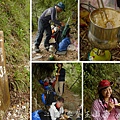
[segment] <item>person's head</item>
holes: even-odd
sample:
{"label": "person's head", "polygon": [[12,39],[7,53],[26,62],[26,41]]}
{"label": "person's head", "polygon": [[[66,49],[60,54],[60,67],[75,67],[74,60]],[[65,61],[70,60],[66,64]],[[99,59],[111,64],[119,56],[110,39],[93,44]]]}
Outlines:
{"label": "person's head", "polygon": [[55,65],[59,68],[62,68],[63,64],[64,63],[58,63]]}
{"label": "person's head", "polygon": [[110,98],[112,95],[112,90],[111,85],[112,87],[113,82],[109,82],[108,80],[103,80],[101,81],[100,82],[98,88],[99,98],[101,99]]}
{"label": "person's head", "polygon": [[57,100],[56,104],[58,108],[62,107],[64,103],[64,98],[60,97],[57,99]]}
{"label": "person's head", "polygon": [[65,5],[61,2],[59,2],[56,6],[55,4],[57,12],[60,12],[65,11]]}

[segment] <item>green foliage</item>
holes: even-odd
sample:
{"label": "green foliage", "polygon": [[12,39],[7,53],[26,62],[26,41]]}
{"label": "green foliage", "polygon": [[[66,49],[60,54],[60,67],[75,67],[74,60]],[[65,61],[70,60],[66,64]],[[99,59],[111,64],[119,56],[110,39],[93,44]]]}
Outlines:
{"label": "green foliage", "polygon": [[[24,91],[29,89],[25,86],[29,86],[29,71],[27,70],[26,69],[25,65],[28,64],[30,52],[29,54],[29,44],[30,42],[29,33],[30,15],[29,17],[30,9],[29,0],[2,0],[2,2],[0,2],[0,31],[1,29],[4,33],[5,45],[6,58],[7,68],[8,77],[10,80],[10,87],[11,85],[14,90]],[[16,87],[13,87],[14,86]]]}
{"label": "green foliage", "polygon": [[82,70],[81,63],[70,63],[68,64],[64,64],[64,67],[66,71],[66,82],[69,87],[70,89],[71,87],[71,91],[72,91],[76,94],[77,94],[81,97],[82,92],[82,88],[81,84],[82,78],[81,79],[82,74]]}
{"label": "green foliage", "polygon": [[49,0],[33,0],[32,3],[32,20],[33,30],[36,30],[37,28],[38,19],[44,10],[55,5],[56,4],[60,2],[63,2],[64,3],[66,8],[65,7],[65,12],[63,12],[58,15],[58,19],[65,22],[66,23],[68,18],[70,17],[71,19],[70,18],[70,23],[68,24],[72,24],[75,23],[73,19],[73,16],[76,15],[75,18],[76,20],[77,18],[77,2],[74,0],[60,0],[62,1],[58,0],[51,0],[53,1]]}
{"label": "green foliage", "polygon": [[103,63],[105,64],[97,63],[99,64],[95,63],[87,63],[85,64],[84,65],[84,101],[85,105],[84,103],[84,108],[87,108],[89,110],[91,109],[92,101],[93,103],[94,99],[98,98],[97,91],[97,87],[99,83],[102,79],[108,79],[110,81],[114,82],[113,91],[114,96],[118,98],[119,101],[120,97],[117,95],[116,91],[118,88],[117,89],[117,84],[118,80],[117,80],[120,74],[120,64],[116,64],[112,63],[113,64]]}
{"label": "green foliage", "polygon": [[[39,84],[38,80],[42,79],[43,80],[45,79],[47,75],[52,76],[50,75],[55,75],[57,67],[56,68],[56,64],[52,63],[44,63],[36,64],[38,63],[33,63],[32,66],[32,98],[33,102],[35,97],[38,102],[38,104],[42,104],[43,107],[43,105],[40,100],[40,96],[43,92],[44,91],[40,84]],[[71,88],[70,91],[74,92],[74,93],[79,95],[81,97],[82,90],[81,81],[82,81],[81,79],[82,73],[81,64],[79,63],[72,63],[68,64],[64,63],[63,65],[63,69],[64,67],[66,71],[66,83],[69,88],[72,86],[72,90]],[[35,103],[33,103],[33,111],[37,109],[41,109],[39,108],[35,108],[35,104],[34,106]],[[73,86],[73,84],[77,79],[77,81]]]}

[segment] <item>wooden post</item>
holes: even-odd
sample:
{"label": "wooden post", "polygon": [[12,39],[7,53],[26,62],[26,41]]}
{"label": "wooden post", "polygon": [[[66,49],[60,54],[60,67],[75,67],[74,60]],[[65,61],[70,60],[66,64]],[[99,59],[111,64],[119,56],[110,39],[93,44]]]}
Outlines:
{"label": "wooden post", "polygon": [[6,70],[6,60],[4,48],[4,42],[3,31],[0,31],[0,120],[2,120],[4,115],[10,104],[10,97],[9,88],[7,75]]}

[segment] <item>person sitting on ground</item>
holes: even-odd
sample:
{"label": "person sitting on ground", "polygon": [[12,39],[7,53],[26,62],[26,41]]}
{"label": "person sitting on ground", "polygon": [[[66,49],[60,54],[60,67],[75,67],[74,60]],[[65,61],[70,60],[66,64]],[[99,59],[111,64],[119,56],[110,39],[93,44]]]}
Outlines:
{"label": "person sitting on ground", "polygon": [[113,82],[109,82],[108,80],[103,80],[101,81],[100,82],[98,88],[98,90],[99,98],[94,101],[93,103],[91,112],[92,120],[119,120],[120,116],[120,107],[116,98],[114,98],[112,94],[112,90],[111,85],[112,87]]}
{"label": "person sitting on ground", "polygon": [[44,86],[47,86],[51,83],[49,82],[53,79],[49,76],[47,76],[44,80]]}
{"label": "person sitting on ground", "polygon": [[40,17],[39,21],[38,22],[38,33],[34,42],[35,47],[34,45],[35,52],[40,52],[40,51],[39,47],[42,40],[44,31],[46,32],[46,38],[44,42],[44,48],[45,46],[46,50],[49,50],[49,41],[51,37],[52,34],[50,22],[51,21],[60,26],[63,26],[63,22],[62,24],[61,22],[57,20],[57,13],[59,13],[63,11],[65,11],[65,5],[61,2],[59,3],[53,7],[49,8],[44,11]]}
{"label": "person sitting on ground", "polygon": [[[66,108],[64,111],[63,106],[64,102],[64,98],[60,97],[57,99],[57,102],[53,102],[52,105],[51,105],[49,110],[50,114],[52,120],[61,120],[59,119],[63,116],[61,115],[67,112]],[[70,119],[70,118],[69,117],[69,119]]]}
{"label": "person sitting on ground", "polygon": [[53,75],[50,81],[50,85],[54,88],[56,80],[56,77],[54,76]]}

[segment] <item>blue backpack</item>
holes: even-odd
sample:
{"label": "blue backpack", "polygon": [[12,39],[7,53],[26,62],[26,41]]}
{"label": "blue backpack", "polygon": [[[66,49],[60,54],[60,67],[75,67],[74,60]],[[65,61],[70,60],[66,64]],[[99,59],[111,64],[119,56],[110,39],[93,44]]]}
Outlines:
{"label": "blue backpack", "polygon": [[42,112],[42,110],[36,110],[38,111],[34,111],[32,114],[32,120],[41,120],[39,115],[38,112]]}
{"label": "blue backpack", "polygon": [[62,52],[60,51],[66,51],[69,44],[71,44],[69,37],[67,37],[63,39],[59,44],[58,51]]}
{"label": "blue backpack", "polygon": [[44,105],[46,105],[51,106],[49,105],[53,104],[51,103],[56,101],[55,98],[56,93],[54,91],[50,90],[46,90],[41,96],[41,99]]}
{"label": "blue backpack", "polygon": [[42,110],[36,110],[38,111],[34,111],[32,114],[32,120],[51,120],[51,118],[50,113]]}

